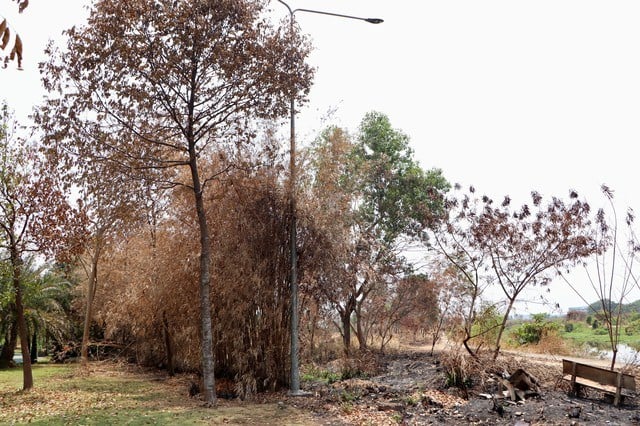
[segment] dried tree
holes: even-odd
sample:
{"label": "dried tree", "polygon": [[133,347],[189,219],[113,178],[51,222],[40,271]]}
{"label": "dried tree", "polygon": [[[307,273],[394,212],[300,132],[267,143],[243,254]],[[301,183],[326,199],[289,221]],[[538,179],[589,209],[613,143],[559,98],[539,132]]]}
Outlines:
{"label": "dried tree", "polygon": [[352,182],[348,173],[349,161],[348,156],[353,149],[353,145],[347,133],[340,128],[331,128],[324,131],[310,155],[312,164],[307,170],[314,170],[312,189],[313,195],[306,204],[309,210],[314,212],[312,221],[317,229],[314,246],[315,263],[322,266],[323,273],[314,274],[314,270],[303,271],[301,282],[309,293],[315,294],[318,300],[328,301],[337,312],[340,320],[337,327],[342,335],[344,350],[348,353],[351,341],[351,316],[356,307],[354,297],[357,293],[357,289],[352,289],[350,284],[355,282],[350,265],[352,256],[356,253],[352,250],[351,229],[354,218],[351,210],[352,196]]}
{"label": "dried tree", "polygon": [[536,191],[531,194],[531,207],[527,204],[514,211],[510,211],[510,198],[506,197],[500,206],[494,207],[492,201],[487,198],[483,199],[484,207],[474,231],[483,249],[488,251],[496,280],[507,299],[507,305],[499,330],[494,354],[494,358],[498,357],[501,337],[514,304],[522,292],[528,287],[548,285],[553,280],[555,268],[567,268],[592,255],[599,248],[594,237],[589,204],[578,199],[578,194],[571,190],[568,204],[553,196],[546,206],[542,204],[542,198]]}
{"label": "dried tree", "polygon": [[432,292],[435,293],[435,302],[431,304],[425,304],[423,310],[432,314],[422,323],[428,326],[428,330],[431,337],[431,347],[430,352],[432,356],[436,345],[440,340],[447,324],[452,324],[454,316],[458,315],[464,311],[465,293],[464,279],[457,269],[449,266],[437,272],[429,282]]}
{"label": "dried tree", "polygon": [[586,300],[584,291],[578,291],[575,285],[571,283],[566,275],[561,274],[563,279],[576,294],[589,308],[594,313],[600,315],[607,329],[612,356],[610,369],[614,369],[616,361],[625,303],[629,295],[638,284],[638,278],[634,270],[637,254],[640,249],[633,227],[635,216],[633,210],[628,209],[624,219],[627,235],[627,240],[623,244],[619,235],[622,232],[614,202],[614,191],[605,185],[601,185],[601,190],[609,205],[609,215],[604,208],[599,209],[596,215],[597,233],[597,241],[601,250],[594,253],[594,259],[595,273],[590,273],[588,264],[584,264],[589,283],[598,299],[598,304],[592,304]]}
{"label": "dried tree", "polygon": [[127,178],[112,167],[108,162],[84,161],[78,161],[79,181],[84,209],[88,219],[88,225],[87,229],[90,235],[85,246],[84,256],[79,257],[80,264],[85,274],[87,283],[86,290],[85,314],[81,347],[81,364],[86,367],[88,363],[88,349],[90,329],[93,318],[93,306],[99,279],[98,269],[102,255],[109,245],[129,228],[135,224],[136,215],[140,216],[140,210],[138,206],[144,202],[134,185],[135,182]]}
{"label": "dried tree", "polygon": [[[459,314],[462,319],[462,342],[469,355],[476,357],[476,351],[471,346],[471,341],[478,336],[474,333],[473,328],[478,310],[483,302],[484,293],[492,281],[492,276],[485,274],[488,267],[487,256],[471,231],[476,217],[475,212],[479,210],[478,204],[479,200],[471,196],[475,193],[475,188],[469,187],[470,195],[450,196],[446,201],[446,213],[440,217],[432,231],[428,236],[433,248],[443,257],[443,261],[456,271],[457,281],[460,280],[459,293]],[[456,191],[460,191],[461,187],[455,184]]]}
{"label": "dried tree", "polygon": [[[578,194],[571,190],[570,195],[571,202],[567,204],[554,196],[547,205],[543,205],[541,195],[536,192],[531,193],[531,205],[525,204],[516,210],[512,210],[510,197],[505,197],[501,205],[495,205],[492,199],[486,196],[474,202],[470,201],[471,197],[465,195],[456,204],[460,208],[453,220],[464,217],[469,226],[455,239],[460,251],[468,253],[477,253],[467,257],[471,260],[487,259],[485,272],[491,284],[497,284],[506,298],[507,304],[499,327],[495,345],[494,358],[498,356],[500,348],[500,341],[512,308],[524,290],[531,287],[548,285],[554,277],[554,271],[558,268],[566,268],[591,255],[598,250],[598,245],[594,237],[589,205],[585,202],[578,199]],[[476,283],[477,277],[469,281]]]}
{"label": "dried tree", "polygon": [[440,316],[438,310],[438,297],[433,282],[423,275],[409,275],[397,279],[382,291],[378,291],[369,298],[365,319],[365,332],[372,345],[376,339],[380,346],[382,352],[400,327],[404,320],[415,315],[420,319],[421,324],[436,322]]}
{"label": "dried tree", "polygon": [[[212,183],[206,202],[213,239],[220,242],[212,260],[213,279],[218,285],[211,290],[215,301],[213,333],[216,339],[216,373],[218,378],[235,381],[238,395],[247,397],[257,391],[276,389],[287,384],[289,372],[283,367],[289,355],[288,336],[289,328],[288,251],[288,236],[287,193],[281,185],[284,181],[280,165],[263,159],[268,166],[251,172],[233,170],[222,179]],[[197,337],[193,321],[199,314],[192,301],[197,295],[197,277],[193,265],[198,264],[197,229],[182,224],[192,222],[194,214],[190,206],[190,193],[183,188],[174,188],[164,214],[160,216],[157,224],[155,248],[150,246],[145,235],[150,225],[146,224],[128,234],[121,243],[109,246],[101,276],[103,292],[97,300],[97,319],[105,324],[107,337],[132,348],[139,362],[150,365],[168,364],[164,343],[165,317],[171,335],[175,368],[179,370],[192,370],[198,365],[194,342]],[[308,232],[301,227],[301,269],[309,270],[305,246]],[[154,271],[160,279],[152,282]],[[220,165],[206,167],[217,170]],[[154,249],[156,256],[149,255]]]}
{"label": "dried tree", "polygon": [[58,177],[38,153],[37,147],[25,140],[18,138],[16,131],[17,126],[12,119],[7,106],[3,105],[1,110],[0,137],[0,252],[8,258],[10,264],[18,335],[20,340],[23,359],[23,388],[27,390],[33,387],[28,335],[25,320],[23,277],[25,255],[32,253],[40,253],[46,256],[61,255],[77,250],[82,227],[81,215],[68,204]]}
{"label": "dried tree", "polygon": [[[310,84],[312,70],[304,64],[308,51],[307,44],[296,31],[274,29],[264,14],[268,2],[263,0],[159,0],[128,2],[100,0],[92,7],[87,26],[69,29],[66,53],[56,55],[43,67],[45,87],[54,95],[39,113],[41,123],[47,130],[52,144],[72,145],[81,156],[100,157],[116,163],[132,178],[147,178],[150,170],[165,171],[162,182],[166,186],[182,185],[192,191],[194,220],[199,230],[199,289],[202,369],[207,404],[215,405],[213,344],[210,295],[212,247],[205,200],[207,187],[223,170],[203,170],[200,163],[223,144],[246,143],[254,139],[250,121],[257,117],[276,117],[286,115],[290,98],[302,101]],[[189,171],[186,179],[176,171],[184,168]]]}

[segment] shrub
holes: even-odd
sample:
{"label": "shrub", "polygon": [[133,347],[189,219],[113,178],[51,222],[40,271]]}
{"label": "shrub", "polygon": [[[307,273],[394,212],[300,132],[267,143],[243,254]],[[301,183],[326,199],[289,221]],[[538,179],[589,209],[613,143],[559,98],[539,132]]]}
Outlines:
{"label": "shrub", "polygon": [[474,364],[474,360],[469,359],[460,353],[451,353],[442,358],[442,364],[444,368],[445,376],[445,388],[454,387],[459,389],[466,395],[467,391],[473,384],[473,380],[472,378],[477,372]]}
{"label": "shrub", "polygon": [[327,370],[322,370],[315,367],[311,367],[307,371],[303,373],[301,378],[303,381],[324,382],[331,384],[336,382],[341,379],[341,374]]}
{"label": "shrub", "polygon": [[558,329],[558,324],[553,322],[546,321],[548,314],[533,314],[533,321],[524,323],[517,327],[513,333],[513,337],[516,342],[521,345],[528,344],[538,344],[542,338],[546,336],[550,331],[554,331]]}

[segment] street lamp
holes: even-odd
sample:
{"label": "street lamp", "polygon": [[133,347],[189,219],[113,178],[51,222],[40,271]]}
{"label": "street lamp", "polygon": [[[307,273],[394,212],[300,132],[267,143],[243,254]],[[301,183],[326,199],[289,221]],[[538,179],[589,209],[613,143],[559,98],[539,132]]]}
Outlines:
{"label": "street lamp", "polygon": [[[291,95],[290,106],[290,178],[289,187],[291,224],[290,233],[290,280],[291,302],[290,324],[291,330],[290,357],[290,394],[294,396],[305,395],[300,389],[299,362],[299,341],[298,294],[297,271],[297,258],[296,201],[295,192],[296,170],[295,113],[295,93]],[[359,20],[374,24],[379,24],[383,22],[383,19],[377,18],[366,18],[303,8],[293,9],[286,3],[281,0],[277,0],[286,7],[290,15],[290,31],[293,31],[294,19],[295,12],[301,12],[325,15],[349,19]]]}

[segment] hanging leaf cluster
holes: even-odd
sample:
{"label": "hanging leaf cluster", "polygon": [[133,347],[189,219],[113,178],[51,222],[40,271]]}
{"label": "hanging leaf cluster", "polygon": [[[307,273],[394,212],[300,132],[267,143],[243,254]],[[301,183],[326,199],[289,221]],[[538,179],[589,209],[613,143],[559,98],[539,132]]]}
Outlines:
{"label": "hanging leaf cluster", "polygon": [[[8,55],[0,56],[0,59],[3,64],[2,68],[7,68],[9,62],[15,60],[18,62],[18,69],[22,69],[23,45],[21,38],[17,33],[13,39],[13,43],[11,43],[12,37],[11,30],[6,19],[2,18],[0,25],[0,50],[5,51],[9,45],[11,50],[10,50]],[[29,0],[16,0],[19,8],[19,13],[22,13],[29,3]]]}

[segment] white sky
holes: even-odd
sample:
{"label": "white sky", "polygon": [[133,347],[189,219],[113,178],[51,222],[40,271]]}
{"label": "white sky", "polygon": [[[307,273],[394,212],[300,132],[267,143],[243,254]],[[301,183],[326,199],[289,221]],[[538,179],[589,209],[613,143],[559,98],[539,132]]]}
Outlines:
{"label": "white sky", "polygon": [[[326,123],[327,111],[336,110],[331,121],[355,131],[365,113],[374,109],[387,114],[393,125],[409,135],[418,160],[424,168],[440,167],[449,181],[475,185],[478,191],[499,199],[507,193],[516,201],[525,201],[533,188],[545,195],[566,197],[569,189],[575,189],[596,207],[603,203],[598,188],[604,182],[616,191],[616,204],[621,212],[628,206],[640,209],[640,194],[636,189],[638,174],[635,145],[640,139],[640,7],[638,0],[618,1],[566,0],[441,0],[437,1],[379,0],[288,0],[291,8],[317,9],[357,16],[382,18],[386,21],[380,25],[298,12],[295,17],[316,46],[311,62],[319,68],[308,106],[298,115],[299,143],[310,140]],[[0,98],[5,98],[22,118],[42,96],[37,69],[47,39],[57,37],[63,29],[83,21],[85,0],[34,0],[20,17],[14,2],[2,2],[2,12],[25,41],[24,71],[16,72],[14,63],[0,73]],[[551,296],[564,308],[582,304],[573,293],[554,291]],[[287,16],[286,8],[274,0],[271,5],[275,15]]]}

